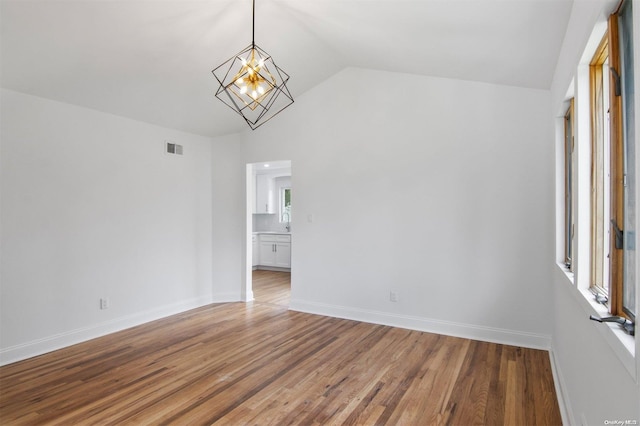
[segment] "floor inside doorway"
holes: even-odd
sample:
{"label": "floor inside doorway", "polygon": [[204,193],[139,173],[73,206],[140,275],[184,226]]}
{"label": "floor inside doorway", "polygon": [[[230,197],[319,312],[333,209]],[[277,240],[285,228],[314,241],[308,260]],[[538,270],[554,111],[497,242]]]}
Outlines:
{"label": "floor inside doorway", "polygon": [[254,298],[255,302],[263,303],[287,307],[288,308],[290,300],[290,293],[291,287],[290,272],[281,272],[262,270],[253,270],[252,283]]}

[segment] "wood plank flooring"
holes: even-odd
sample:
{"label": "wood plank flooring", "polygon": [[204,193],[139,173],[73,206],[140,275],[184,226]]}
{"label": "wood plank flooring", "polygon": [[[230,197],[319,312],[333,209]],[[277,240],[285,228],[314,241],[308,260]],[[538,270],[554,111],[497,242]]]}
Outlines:
{"label": "wood plank flooring", "polygon": [[289,307],[290,297],[290,272],[278,272],[262,270],[253,270],[252,284],[254,295],[254,300],[259,303],[267,303],[285,307]]}
{"label": "wood plank flooring", "polygon": [[[166,424],[187,425],[315,425],[336,424],[359,425],[472,425],[548,425],[561,423],[547,352],[488,343],[288,311],[283,294],[262,294],[254,283],[255,302],[210,305],[0,368],[0,423],[4,425]],[[266,286],[287,288],[289,274],[261,272],[254,277]]]}

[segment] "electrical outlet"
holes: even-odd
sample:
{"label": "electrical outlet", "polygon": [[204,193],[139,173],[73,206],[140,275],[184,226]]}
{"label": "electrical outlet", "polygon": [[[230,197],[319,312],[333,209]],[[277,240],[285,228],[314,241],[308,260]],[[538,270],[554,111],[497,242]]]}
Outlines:
{"label": "electrical outlet", "polygon": [[398,293],[394,291],[391,291],[389,297],[391,302],[398,302]]}
{"label": "electrical outlet", "polygon": [[109,299],[107,298],[101,298],[100,301],[100,309],[104,310],[109,308]]}

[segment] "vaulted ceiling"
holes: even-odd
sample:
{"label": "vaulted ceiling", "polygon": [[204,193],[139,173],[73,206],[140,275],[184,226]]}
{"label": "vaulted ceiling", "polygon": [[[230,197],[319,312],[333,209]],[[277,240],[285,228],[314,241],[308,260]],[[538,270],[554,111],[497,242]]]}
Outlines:
{"label": "vaulted ceiling", "polygon": [[[242,119],[213,96],[218,85],[210,71],[251,43],[251,0],[146,0],[6,1],[1,2],[1,79],[2,87],[202,135],[213,136],[237,132],[247,128]],[[345,67],[361,67],[395,72],[453,78],[540,89],[549,89],[572,7],[572,0],[256,0],[256,43],[272,55],[277,64],[291,76],[289,88],[295,98]],[[371,90],[394,90],[387,86]],[[404,84],[399,73],[398,84]]]}

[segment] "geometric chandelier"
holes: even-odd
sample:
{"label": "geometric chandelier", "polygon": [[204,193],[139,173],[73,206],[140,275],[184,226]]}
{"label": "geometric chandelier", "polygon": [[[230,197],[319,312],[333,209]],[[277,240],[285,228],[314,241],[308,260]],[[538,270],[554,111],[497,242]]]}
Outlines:
{"label": "geometric chandelier", "polygon": [[236,112],[241,115],[253,131],[272,118],[294,102],[286,84],[290,76],[277,66],[270,55],[255,44],[255,0],[253,0],[253,8],[252,41],[249,46],[216,68],[212,72],[220,84],[215,96]]}

